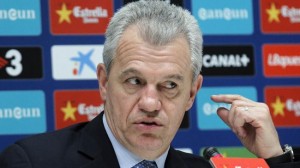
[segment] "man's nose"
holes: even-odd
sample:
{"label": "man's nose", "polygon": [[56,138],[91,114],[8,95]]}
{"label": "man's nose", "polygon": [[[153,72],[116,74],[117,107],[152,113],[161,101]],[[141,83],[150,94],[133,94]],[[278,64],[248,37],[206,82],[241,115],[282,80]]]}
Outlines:
{"label": "man's nose", "polygon": [[145,86],[142,91],[141,94],[141,96],[139,102],[139,108],[144,111],[149,112],[155,112],[159,110],[160,110],[161,106],[161,102],[159,94],[159,92],[155,86]]}

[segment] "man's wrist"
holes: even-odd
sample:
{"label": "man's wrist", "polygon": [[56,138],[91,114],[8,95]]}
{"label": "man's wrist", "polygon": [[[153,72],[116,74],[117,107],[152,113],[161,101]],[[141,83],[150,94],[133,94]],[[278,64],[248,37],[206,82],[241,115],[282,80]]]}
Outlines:
{"label": "man's wrist", "polygon": [[293,162],[294,158],[294,155],[292,147],[288,145],[284,145],[283,148],[283,154],[278,156],[266,159],[264,160],[270,165],[271,165],[283,163]]}

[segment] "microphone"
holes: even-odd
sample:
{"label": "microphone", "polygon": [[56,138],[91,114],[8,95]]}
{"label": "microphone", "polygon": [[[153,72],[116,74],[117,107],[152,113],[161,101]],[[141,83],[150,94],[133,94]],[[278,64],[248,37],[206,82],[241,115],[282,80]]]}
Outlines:
{"label": "microphone", "polygon": [[210,162],[211,166],[214,168],[269,168],[268,164],[266,163],[264,159],[260,158],[224,158],[220,152],[214,147],[208,147],[204,149],[203,153],[203,157]]}
{"label": "microphone", "polygon": [[211,157],[223,157],[215,147],[208,147],[204,149],[203,154],[203,155],[206,160],[210,160]]}

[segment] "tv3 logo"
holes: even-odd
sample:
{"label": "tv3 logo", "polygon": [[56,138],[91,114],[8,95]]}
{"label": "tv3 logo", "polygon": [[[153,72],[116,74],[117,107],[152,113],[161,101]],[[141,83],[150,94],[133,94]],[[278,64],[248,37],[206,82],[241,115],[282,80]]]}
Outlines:
{"label": "tv3 logo", "polygon": [[[16,76],[20,75],[23,69],[22,62],[21,64],[22,59],[22,55],[18,50],[14,49],[9,49],[11,50],[7,51],[4,57],[4,58],[0,57],[0,69],[3,69],[1,68],[6,67],[5,69],[8,75],[12,76]],[[5,57],[7,59],[4,59]]]}

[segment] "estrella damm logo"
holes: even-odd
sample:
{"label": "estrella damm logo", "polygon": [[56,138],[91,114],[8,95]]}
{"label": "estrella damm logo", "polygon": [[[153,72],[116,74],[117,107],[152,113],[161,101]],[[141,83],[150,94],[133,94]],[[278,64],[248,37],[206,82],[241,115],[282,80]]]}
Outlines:
{"label": "estrella damm logo", "polygon": [[49,3],[50,8],[51,32],[56,35],[63,34],[65,35],[70,34],[104,34],[110,18],[113,16],[113,0],[84,0],[86,1],[78,0],[50,0]]}
{"label": "estrella damm logo", "polygon": [[294,0],[260,0],[260,9],[262,32],[267,33],[300,33],[300,1]]}
{"label": "estrella damm logo", "polygon": [[294,86],[278,87],[273,86],[269,86],[265,88],[265,101],[269,107],[272,118],[276,127],[299,127],[300,125],[300,87],[298,86],[292,87]]}
{"label": "estrella damm logo", "polygon": [[70,125],[81,122],[90,121],[104,110],[104,104],[99,93],[99,90],[95,89],[97,90],[59,90],[55,91],[54,95],[55,109],[55,128],[58,129],[63,128]]}

